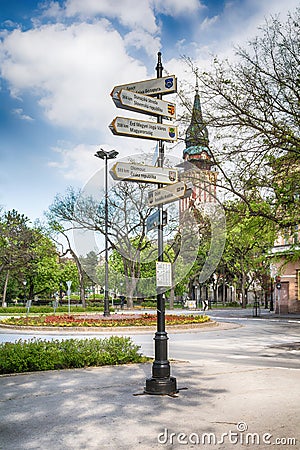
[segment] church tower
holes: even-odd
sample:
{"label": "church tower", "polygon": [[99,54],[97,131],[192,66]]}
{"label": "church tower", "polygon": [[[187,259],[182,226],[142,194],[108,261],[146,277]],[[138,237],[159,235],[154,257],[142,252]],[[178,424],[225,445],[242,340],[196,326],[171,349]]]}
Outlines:
{"label": "church tower", "polygon": [[195,95],[194,100],[191,121],[186,131],[185,144],[185,148],[183,152],[183,160],[188,163],[186,169],[181,176],[181,181],[192,181],[193,185],[192,193],[190,197],[182,199],[179,206],[181,215],[185,210],[200,203],[216,203],[216,186],[217,172],[213,170],[214,163],[213,156],[209,147],[209,142],[208,131],[203,119],[199,94],[198,89],[198,84],[196,83]]}

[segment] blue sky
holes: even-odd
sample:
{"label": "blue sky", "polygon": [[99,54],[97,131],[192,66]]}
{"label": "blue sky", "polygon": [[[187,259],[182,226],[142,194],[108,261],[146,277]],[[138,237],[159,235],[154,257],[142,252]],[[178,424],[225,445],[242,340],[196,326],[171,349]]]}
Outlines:
{"label": "blue sky", "polygon": [[[200,68],[205,68],[214,53],[221,57],[233,58],[233,45],[244,45],[257,34],[257,27],[263,24],[266,17],[279,13],[284,20],[288,10],[293,11],[298,4],[298,0],[201,0],[66,0],[44,2],[40,0],[0,0],[0,204],[5,210],[16,209],[33,220],[43,217],[43,213],[53,201],[55,194],[64,192],[68,185],[83,187],[101,167],[101,161],[93,156],[99,147],[106,149],[116,148],[121,157],[143,151],[152,151],[155,145],[152,141],[114,136],[107,127],[115,116],[127,114],[115,107],[109,94],[114,85],[155,77],[157,51],[162,51],[165,72],[177,75],[180,87],[194,81],[180,57],[184,55],[191,57]],[[174,151],[180,158],[181,150],[180,144]],[[176,95],[167,98],[176,101]]]}

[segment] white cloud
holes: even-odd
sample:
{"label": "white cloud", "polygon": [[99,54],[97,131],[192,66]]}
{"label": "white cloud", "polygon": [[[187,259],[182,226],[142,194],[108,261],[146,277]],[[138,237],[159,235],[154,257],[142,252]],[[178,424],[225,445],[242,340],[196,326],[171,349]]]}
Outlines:
{"label": "white cloud", "polygon": [[114,107],[109,94],[114,85],[146,78],[146,68],[126,53],[123,40],[117,31],[113,30],[106,19],[89,24],[85,22],[68,26],[60,23],[42,26],[23,32],[18,28],[6,36],[0,46],[0,57],[2,77],[8,81],[13,95],[20,96],[27,90],[34,92],[48,119],[57,125],[79,129],[98,129],[101,123],[106,123],[110,120]]}
{"label": "white cloud", "polygon": [[206,17],[203,21],[200,26],[201,30],[206,30],[210,28],[212,26],[219,20],[219,16],[214,16],[210,18]]}
{"label": "white cloud", "polygon": [[13,114],[20,118],[22,120],[31,121],[35,120],[32,117],[26,114],[25,115],[22,108],[17,108],[12,110]]}
{"label": "white cloud", "polygon": [[184,15],[188,14],[192,14],[196,12],[205,7],[199,0],[153,0],[154,8],[155,6],[156,11],[167,15],[175,17],[184,14]]}
{"label": "white cloud", "polygon": [[213,55],[217,55],[221,59],[235,60],[235,48],[239,46],[246,47],[251,40],[261,33],[258,27],[265,26],[265,20],[273,16],[280,15],[280,19],[285,22],[288,11],[293,11],[299,4],[299,0],[285,0],[284,6],[280,0],[246,0],[242,3],[231,1],[225,3],[223,11],[219,11],[218,15],[210,18],[206,17],[200,26],[194,30],[194,41],[189,43],[189,47],[185,53],[192,55],[197,65],[204,70],[208,70]]}
{"label": "white cloud", "polygon": [[[93,176],[96,170],[103,169],[104,165],[103,161],[93,156],[100,147],[107,151],[114,148],[119,152],[118,161],[121,158],[130,157],[134,158],[134,155],[145,153],[151,156],[153,154],[156,143],[154,141],[141,143],[140,139],[134,139],[118,137],[116,139],[112,138],[111,143],[115,140],[115,146],[108,144],[93,145],[83,144],[73,145],[69,143],[60,143],[55,147],[52,148],[53,156],[53,160],[48,162],[48,166],[54,170],[59,172],[60,176],[68,181],[82,186],[84,184]],[[99,181],[101,181],[103,185],[103,179]]]}
{"label": "white cloud", "polygon": [[150,34],[142,30],[134,30],[126,34],[124,38],[124,43],[127,47],[132,46],[137,49],[141,49],[141,48],[145,49],[146,53],[152,57],[156,57],[157,53],[161,47],[160,38],[155,38]]}
{"label": "white cloud", "polygon": [[137,28],[141,28],[151,33],[155,33],[158,31],[154,14],[149,4],[149,0],[100,0],[67,0],[66,5],[66,12],[67,16],[73,16],[77,15],[85,17],[93,17],[99,15],[103,15],[109,18],[116,19],[123,25],[132,29]]}
{"label": "white cloud", "polygon": [[96,150],[96,146],[91,145],[81,144],[71,147],[66,144],[61,144],[61,145],[53,148],[52,151],[58,155],[58,160],[49,162],[48,166],[60,172],[61,176],[70,181],[84,182],[90,178],[91,174],[95,172],[95,157],[93,156]]}

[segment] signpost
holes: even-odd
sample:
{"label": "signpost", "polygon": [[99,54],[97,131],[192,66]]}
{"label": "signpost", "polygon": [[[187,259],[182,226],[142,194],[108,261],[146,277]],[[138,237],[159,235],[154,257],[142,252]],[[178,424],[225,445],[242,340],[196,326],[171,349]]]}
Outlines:
{"label": "signpost", "polygon": [[168,125],[147,121],[130,118],[120,117],[116,117],[111,123],[109,127],[113,134],[122,136],[126,136],[139,138],[152,139],[156,140],[161,139],[167,141],[177,141],[177,127],[172,125]]}
{"label": "signpost", "polygon": [[113,98],[117,97],[117,94],[123,89],[129,90],[135,92],[150,96],[160,94],[164,95],[165,94],[169,94],[177,92],[177,79],[174,75],[170,75],[166,77],[157,78],[141,81],[115,86],[110,94]]}
{"label": "signpost", "polygon": [[[168,338],[165,326],[165,302],[164,291],[166,284],[170,287],[172,285],[170,271],[165,270],[164,255],[163,230],[162,220],[163,214],[163,206],[161,203],[158,207],[159,220],[158,231],[158,250],[157,273],[157,330],[154,337],[155,347],[155,358],[152,367],[152,376],[146,379],[145,393],[155,395],[172,395],[178,392],[177,387],[177,382],[176,378],[170,375],[170,363],[168,359]],[[158,138],[158,166],[163,172],[164,151],[163,138]],[[163,80],[162,74],[163,68],[161,61],[161,54],[159,51],[158,56],[158,60],[156,68],[157,76],[157,80]],[[157,116],[157,126],[162,126],[162,116]],[[158,189],[163,187],[163,183],[158,183]],[[162,97],[160,92],[157,97],[160,101]]]}
{"label": "signpost", "polygon": [[176,105],[173,103],[161,100],[145,95],[124,89],[123,89],[118,93],[117,97],[113,97],[113,101],[118,108],[145,113],[156,116],[157,115],[161,115],[165,117],[165,118],[174,119],[176,118]]}
{"label": "signpost", "polygon": [[115,163],[110,171],[111,176],[116,180],[124,180],[135,181],[149,183],[154,183],[171,184],[175,183],[178,179],[178,173],[177,169],[171,168],[164,168],[135,163],[119,162]]}
{"label": "signpost", "polygon": [[[162,95],[177,92],[177,81],[174,75],[162,77],[163,67],[161,61],[161,53],[158,51],[158,60],[156,68],[157,78],[128,84],[115,86],[110,94],[117,107],[157,116],[157,122],[152,122],[122,117],[116,117],[112,122],[109,127],[114,135],[153,139],[158,141],[158,148],[157,167],[125,162],[116,163],[110,172],[114,179],[153,183],[157,183],[159,193],[152,196],[156,198],[152,203],[158,205],[158,209],[155,215],[150,216],[147,225],[147,229],[157,228],[158,232],[157,245],[158,249],[157,274],[157,330],[154,337],[155,347],[155,357],[152,367],[152,377],[146,379],[145,393],[156,395],[172,395],[178,392],[176,378],[170,375],[170,363],[168,359],[167,334],[165,328],[165,302],[164,293],[165,287],[172,287],[171,265],[163,261],[164,257],[163,232],[164,217],[163,204],[181,197],[187,192],[186,184],[178,184],[178,174],[176,169],[163,168],[164,154],[164,148],[163,141],[176,141],[178,133],[176,126],[163,124],[163,118],[174,118],[176,114],[175,104],[162,101]],[[163,191],[164,184],[173,185],[175,182],[177,186],[171,192]],[[158,96],[154,100],[152,96]]]}
{"label": "signpost", "polygon": [[192,183],[186,183],[181,181],[165,187],[159,189],[153,190],[148,193],[148,204],[150,207],[162,204],[166,204],[180,199],[191,195],[192,189]]}

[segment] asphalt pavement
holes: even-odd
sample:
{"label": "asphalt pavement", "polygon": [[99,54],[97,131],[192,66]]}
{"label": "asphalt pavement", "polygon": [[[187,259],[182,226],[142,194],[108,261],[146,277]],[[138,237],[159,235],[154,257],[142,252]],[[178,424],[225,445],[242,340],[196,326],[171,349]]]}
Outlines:
{"label": "asphalt pavement", "polygon": [[[297,317],[277,318],[252,318],[235,311],[212,311],[212,316],[218,317],[221,325],[200,331],[170,333],[171,359],[172,376],[176,377],[179,391],[176,397],[149,395],[143,393],[146,378],[151,375],[151,363],[119,366],[43,372],[0,377],[1,418],[0,425],[0,450],[55,449],[131,449],[186,448],[227,449],[296,449],[300,449],[299,418],[299,323]],[[133,336],[136,342],[153,341],[147,334]]]}

